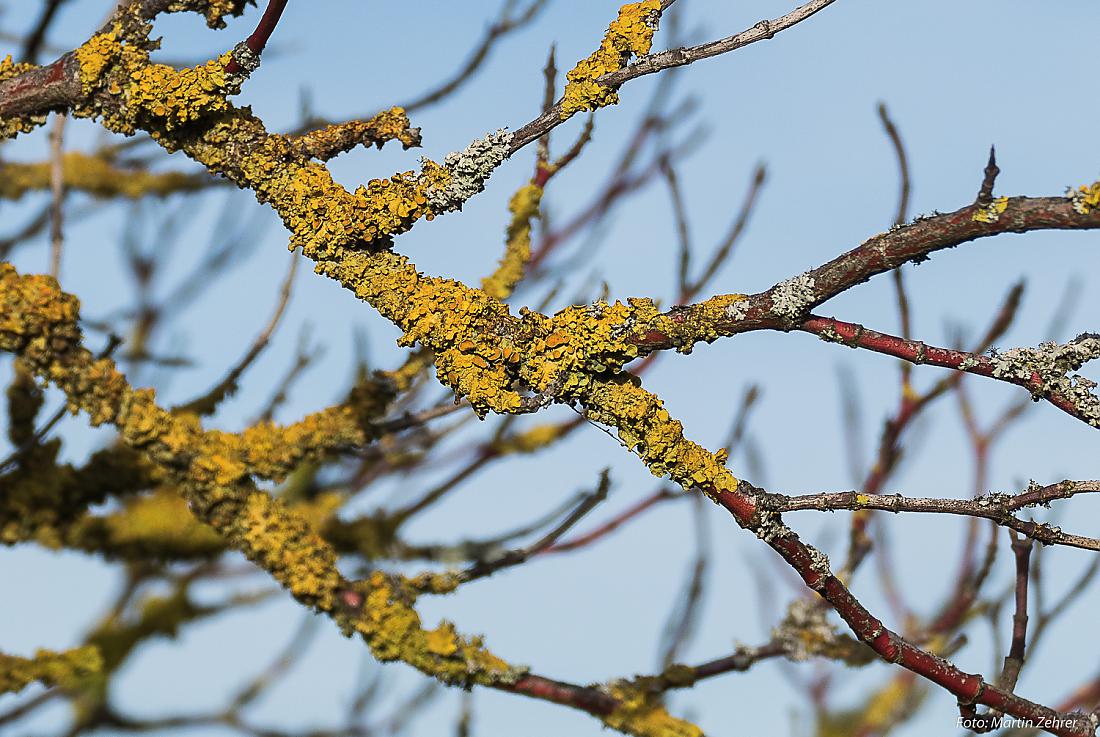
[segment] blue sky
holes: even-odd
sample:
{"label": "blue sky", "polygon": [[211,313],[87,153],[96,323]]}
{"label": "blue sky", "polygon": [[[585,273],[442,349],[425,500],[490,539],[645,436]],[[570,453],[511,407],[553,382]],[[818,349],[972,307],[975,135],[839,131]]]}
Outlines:
{"label": "blue sky", "polygon": [[[753,292],[819,264],[889,226],[897,200],[896,163],[875,111],[886,102],[908,145],[914,186],[911,214],[953,210],[974,200],[990,143],[998,146],[999,194],[1057,195],[1100,174],[1100,149],[1093,131],[1100,114],[1092,67],[1100,6],[1084,0],[1044,3],[842,0],[775,39],[682,70],[678,95],[696,99],[706,135],[679,169],[695,238],[703,248],[718,241],[737,209],[755,163],[766,161],[770,176],[748,231],[709,293]],[[679,593],[694,547],[689,505],[666,506],[584,554],[540,560],[421,607],[427,623],[446,616],[465,632],[484,632],[492,649],[545,675],[587,683],[654,669],[662,623]],[[645,378],[696,440],[717,448],[746,384],[757,381],[765,392],[750,429],[763,454],[763,478],[749,475],[743,458],[731,458],[733,472],[786,493],[849,489],[837,375],[850,369],[862,393],[863,447],[873,450],[881,422],[896,401],[896,365],[886,357],[855,353],[801,334],[747,334],[664,359]],[[333,116],[372,112],[427,89],[458,66],[498,7],[498,3],[291,1],[268,58],[240,96],[275,130],[295,126],[306,90],[313,110]],[[1100,293],[1087,282],[1100,266],[1096,233],[1049,233],[990,238],[939,254],[908,273],[917,338],[947,344],[959,326],[981,331],[1012,282],[1028,280],[1020,317],[1000,346],[1034,345],[1048,338],[1047,326],[1066,285],[1081,277],[1087,285],[1060,338],[1100,329]],[[414,117],[425,135],[422,151],[356,151],[333,162],[334,175],[347,186],[415,166],[420,154],[438,159],[488,131],[525,124],[538,110],[544,57],[553,43],[563,70],[593,49],[619,4],[605,0],[556,0],[530,27],[505,39],[461,94]],[[548,452],[492,467],[410,530],[415,537],[454,539],[507,527],[591,484],[609,464],[616,491],[595,521],[638,500],[658,482],[602,432],[589,427]],[[148,647],[120,676],[119,702],[140,715],[208,708],[277,649],[303,616],[286,597]],[[303,328],[324,351],[279,416],[288,421],[331,403],[350,377],[356,330],[366,333],[374,365],[398,364],[397,331],[335,285],[302,268],[280,337],[215,423],[238,429],[264,400],[292,357]],[[219,377],[266,320],[287,264],[286,236],[276,219],[243,193],[229,196],[240,214],[266,223],[254,252],[177,319],[161,347],[208,358],[157,388],[165,403],[187,398]],[[0,607],[0,651],[70,646],[114,592],[115,575],[91,558],[19,548],[0,551],[0,589],[20,605]],[[795,590],[772,556],[717,509],[707,509],[715,549],[701,625],[686,660],[717,658],[737,642],[760,643],[774,622],[757,612],[758,579],[770,580],[782,605]],[[575,277],[606,279],[613,296],[673,297],[677,243],[665,189],[653,185],[618,209]],[[508,197],[530,174],[533,150],[524,150],[494,174],[487,190],[457,214],[422,223],[396,243],[423,271],[476,282],[499,258]],[[806,733],[813,723],[786,666],[769,664],[711,681],[671,700],[674,713],[693,716],[710,735]],[[1028,482],[1099,476],[1095,432],[1042,404],[995,449],[989,486],[1005,492]],[[324,624],[309,659],[254,712],[260,722],[322,726],[345,709],[365,651]],[[117,249],[128,215],[118,209],[69,226],[62,286],[81,297],[86,317],[102,316],[131,302]],[[948,398],[926,421],[891,490],[920,496],[964,496],[970,492],[971,460],[954,402]],[[906,594],[927,612],[939,601],[954,570],[963,525],[951,520],[905,517],[889,520]],[[599,112],[593,145],[548,191],[548,205],[561,221],[592,197],[643,109],[655,80],[642,78],[623,89],[621,105]],[[1096,671],[1097,644],[1074,637],[1100,603],[1095,590],[1066,615],[1022,677],[1019,692],[1040,701],[1056,701]],[[602,727],[586,715],[509,695],[476,692],[476,734],[596,735]],[[685,29],[700,40],[728,35],[793,6],[775,1],[680,0]],[[164,58],[200,59],[218,53],[248,34],[255,11],[221,32],[208,31],[196,16],[159,21]],[[820,311],[891,332],[898,327],[889,278],[881,277],[828,303]],[[199,257],[227,194],[199,197],[164,277],[167,285]],[[70,49],[95,29],[111,3],[80,0],[66,4],[49,41]],[[836,557],[842,555],[846,515],[791,516],[798,532]],[[954,730],[954,698],[934,691],[919,717],[897,734]],[[415,736],[447,732],[458,710],[458,694],[447,692],[410,730]],[[991,674],[1000,660],[982,627],[956,659],[961,668]],[[1053,550],[1047,558],[1052,596],[1089,561],[1083,552]],[[1100,534],[1097,502],[1079,498],[1066,505],[1062,521],[1079,534]],[[985,418],[1019,396],[1012,387],[969,382]],[[67,419],[67,457],[78,458],[106,436]],[[875,664],[853,674],[837,691],[852,698],[888,676],[890,668]],[[44,131],[0,150],[4,159],[33,160],[46,150]],[[5,32],[27,27],[39,4],[7,2],[0,23]],[[25,271],[45,270],[49,251],[41,240],[16,252],[15,264]],[[403,666],[385,666],[393,681],[389,704],[423,680]],[[70,126],[71,145],[91,146],[104,136],[90,123]],[[869,569],[854,587],[873,609],[883,607]],[[34,208],[0,202],[4,232]],[[426,477],[375,494],[414,495]],[[994,589],[1010,580],[1010,555],[1001,555]],[[919,387],[937,380],[939,369],[916,369]],[[559,150],[580,124],[574,121],[557,135]]]}

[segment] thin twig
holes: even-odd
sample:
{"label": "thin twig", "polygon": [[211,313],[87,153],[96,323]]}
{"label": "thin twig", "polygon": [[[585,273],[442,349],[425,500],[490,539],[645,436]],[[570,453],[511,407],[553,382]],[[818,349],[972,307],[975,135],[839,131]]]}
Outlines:
{"label": "thin twig", "polygon": [[[812,0],[773,20],[763,20],[748,29],[732,36],[691,47],[674,49],[647,56],[620,70],[605,75],[596,80],[599,84],[612,88],[617,88],[629,80],[688,64],[735,50],[756,42],[772,38],[778,33],[796,25],[832,4],[836,0]],[[516,130],[509,151],[511,155],[563,122],[561,100],[553,108]]]}
{"label": "thin twig", "polygon": [[67,115],[58,112],[55,116],[54,125],[50,133],[50,156],[51,226],[50,230],[51,252],[51,260],[50,273],[55,279],[59,278],[64,240],[63,215],[65,191],[64,180],[64,132]]}
{"label": "thin twig", "polygon": [[872,509],[897,513],[903,512],[953,514],[988,519],[1047,545],[1062,545],[1100,552],[1100,540],[1069,534],[1056,527],[1017,518],[1014,512],[1025,507],[1045,504],[1052,500],[1069,498],[1078,494],[1100,492],[1100,481],[1064,481],[1050,486],[1027,490],[1015,496],[992,495],[971,499],[956,499],[905,497],[900,495],[871,495],[855,491],[789,496],[774,493],[767,496],[767,505],[778,512],[806,510],[824,511]]}
{"label": "thin twig", "polygon": [[489,576],[505,568],[519,565],[549,549],[578,522],[606,498],[610,488],[609,470],[605,469],[601,474],[597,489],[586,495],[576,507],[564,520],[538,540],[530,545],[507,551],[490,559],[476,562],[473,566],[458,574],[459,580],[464,583]]}

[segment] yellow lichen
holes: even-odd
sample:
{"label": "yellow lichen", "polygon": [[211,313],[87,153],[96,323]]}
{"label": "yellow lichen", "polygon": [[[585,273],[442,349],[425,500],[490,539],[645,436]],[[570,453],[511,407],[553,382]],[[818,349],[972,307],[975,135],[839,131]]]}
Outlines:
{"label": "yellow lichen", "polygon": [[581,62],[567,74],[567,83],[562,101],[561,118],[565,119],[582,110],[591,110],[617,103],[619,98],[615,90],[597,82],[600,77],[623,68],[631,57],[649,54],[657,18],[660,13],[660,0],[645,0],[624,5],[620,9],[617,20],[611,23],[599,49]]}
{"label": "yellow lichen", "polygon": [[255,0],[174,0],[166,7],[166,12],[199,12],[204,14],[209,28],[222,28],[226,26],[224,18],[229,15],[238,16],[242,13],[246,5],[255,4]]}
{"label": "yellow lichen", "polygon": [[976,209],[972,215],[972,220],[976,222],[993,223],[997,221],[1002,213],[1007,209],[1009,197],[999,197],[994,199],[986,205]]}
{"label": "yellow lichen", "polygon": [[[22,133],[28,132],[45,123],[47,115],[43,114],[33,114],[22,116],[5,118],[0,116],[0,140],[10,138]],[[10,54],[0,60],[0,82],[7,80],[36,68],[33,64],[25,63],[14,63]]]}
{"label": "yellow lichen", "polygon": [[366,146],[373,145],[380,149],[386,141],[399,140],[406,149],[420,144],[419,129],[411,127],[405,109],[398,107],[394,107],[376,115],[365,121],[355,120],[331,125],[294,139],[294,143],[311,157],[326,161],[339,154],[348,151],[357,146]]}
{"label": "yellow lichen", "polygon": [[638,455],[654,475],[661,476],[666,474],[687,490],[696,486],[712,497],[715,493],[735,491],[738,481],[724,465],[722,457],[685,438],[682,424],[670,416],[659,398],[641,388],[633,377],[626,375],[603,381],[595,382],[586,397],[590,418],[616,427],[621,441]]}
{"label": "yellow lichen", "polygon": [[1100,182],[1095,182],[1088,185],[1082,185],[1075,190],[1071,188],[1067,193],[1067,197],[1072,201],[1072,207],[1078,214],[1087,215],[1093,210],[1100,206]]}
{"label": "yellow lichen", "polygon": [[332,610],[335,594],[340,582],[334,551],[298,515],[292,514],[285,505],[261,491],[252,491],[244,501],[242,514],[231,522],[232,527],[237,529],[245,545],[244,551],[251,559],[267,571],[299,600],[323,610]]}
{"label": "yellow lichen", "polygon": [[229,106],[225,96],[233,87],[225,68],[232,56],[228,53],[196,67],[180,69],[161,64],[146,64],[132,71],[129,76],[129,83],[124,89],[128,102],[156,120],[168,132],[207,115],[227,110]]}
{"label": "yellow lichen", "polygon": [[39,650],[32,659],[0,654],[0,694],[18,692],[33,682],[39,682],[47,686],[55,686],[67,689],[74,689],[85,679],[97,673],[102,668],[102,660],[98,648],[91,646],[86,646],[58,653],[50,650]]}
{"label": "yellow lichen", "polygon": [[145,551],[156,557],[158,550],[188,550],[195,554],[220,552],[224,547],[223,539],[208,526],[201,523],[188,512],[186,503],[178,494],[168,491],[160,491],[151,495],[139,497],[128,503],[124,509],[103,517],[89,517],[82,520],[67,533],[70,545],[88,547],[94,541],[95,547],[106,552],[122,552]]}
{"label": "yellow lichen", "polygon": [[119,29],[115,28],[110,31],[94,35],[90,39],[75,50],[74,55],[79,65],[79,74],[82,90],[85,94],[91,93],[100,83],[106,71],[121,57],[122,47],[119,41]]}
{"label": "yellow lichen", "polygon": [[532,453],[545,447],[552,443],[564,434],[567,430],[569,424],[559,423],[546,423],[531,428],[525,431],[504,438],[493,446],[494,451],[501,454],[518,453]]}
{"label": "yellow lichen", "polygon": [[692,723],[672,717],[664,707],[659,694],[650,693],[628,682],[615,682],[606,687],[607,692],[617,700],[619,705],[615,710],[602,718],[607,725],[626,734],[638,737],[703,737],[703,731]]}
{"label": "yellow lichen", "polygon": [[[131,389],[109,359],[95,359],[79,343],[76,300],[59,292],[55,281],[48,277],[20,277],[9,264],[0,264],[0,349],[18,354],[28,369],[52,382],[67,393],[71,407],[88,412],[95,424],[116,423],[123,441],[143,452],[175,481],[191,512],[218,531],[225,541],[267,571],[302,603],[333,616],[347,631],[360,633],[380,660],[399,659],[445,682],[462,685],[512,683],[524,673],[486,650],[479,639],[458,636],[448,624],[435,631],[423,630],[414,607],[416,590],[402,579],[375,572],[367,581],[349,582],[337,570],[335,549],[314,531],[325,515],[313,520],[251,485],[248,478],[253,466],[275,471],[304,452],[298,446],[324,436],[322,419],[339,413],[317,413],[315,422],[299,422],[284,454],[269,445],[274,426],[262,425],[237,437],[204,429],[192,413],[175,415],[157,407],[152,391]],[[349,604],[357,596],[362,606]]]}
{"label": "yellow lichen", "polygon": [[[291,231],[291,243],[317,262],[317,271],[339,281],[402,330],[402,345],[419,344],[434,359],[438,377],[480,412],[521,412],[550,399],[584,405],[590,418],[617,428],[620,437],[656,475],[668,474],[687,489],[699,485],[711,493],[736,487],[722,453],[713,454],[685,438],[680,423],[622,367],[639,354],[632,337],[655,329],[681,348],[715,337],[742,295],[715,298],[688,316],[662,314],[650,299],[569,307],[551,316],[524,310],[514,317],[500,300],[511,292],[529,255],[531,223],[542,191],[530,184],[512,199],[508,254],[483,291],[456,281],[422,275],[407,259],[389,250],[390,238],[433,214],[433,196],[460,180],[451,167],[425,161],[421,170],[370,181],[353,193],[337,184],[317,158],[376,133],[353,127],[325,130],[304,139],[270,134],[250,111],[227,102],[238,82],[223,71],[228,55],[193,68],[178,70],[149,62],[147,28],[134,23],[134,29],[91,41],[81,62],[81,82],[93,94],[73,111],[124,134],[142,128],[167,150],[179,150],[270,204]],[[286,429],[263,423],[239,435],[205,430],[195,414],[162,410],[150,390],[132,389],[110,359],[95,359],[80,343],[75,300],[61,294],[51,279],[18,276],[11,267],[0,267],[0,349],[18,353],[34,373],[64,391],[71,409],[86,412],[93,424],[114,423],[124,444],[141,452],[178,490],[193,513],[305,603],[334,617],[346,631],[360,633],[380,660],[399,659],[450,684],[510,683],[523,674],[484,648],[479,639],[460,636],[446,623],[434,630],[423,629],[414,606],[418,590],[405,579],[376,572],[364,581],[346,581],[337,570],[335,548],[317,533],[318,522],[256,488],[254,477],[279,478],[330,449],[354,445],[364,439],[363,415],[353,407],[320,414]],[[649,50],[660,2],[648,0],[623,6],[598,51],[569,73],[563,115],[616,102],[616,93],[595,81]],[[695,737],[699,730],[673,719],[643,692],[623,686],[614,694],[623,705],[606,718],[608,724],[632,734]],[[558,429],[542,427],[514,438],[515,450],[533,449],[551,440]],[[380,129],[383,136],[409,137],[407,120],[395,113]],[[384,522],[370,521],[381,546],[387,539]],[[423,361],[397,377],[406,382],[420,371]],[[210,10],[212,3],[184,3]]]}
{"label": "yellow lichen", "polygon": [[[209,184],[208,178],[174,172],[158,173],[140,169],[119,168],[108,157],[73,151],[65,154],[62,159],[62,181],[65,188],[79,191],[98,197],[124,197],[134,199],[148,195],[163,196],[174,193],[196,190]],[[27,164],[5,162],[0,164],[0,199],[18,199],[28,191],[48,190],[51,185],[51,162]]]}
{"label": "yellow lichen", "polygon": [[532,220],[538,217],[543,188],[533,183],[529,183],[517,191],[510,200],[509,209],[512,216],[507,231],[505,252],[493,274],[482,280],[480,289],[490,296],[499,300],[505,300],[511,295],[515,287],[523,277],[526,266],[531,256],[531,236]]}
{"label": "yellow lichen", "polygon": [[524,673],[525,669],[511,666],[484,648],[479,638],[468,638],[456,634],[452,624],[445,622],[435,630],[426,630],[421,627],[419,616],[409,603],[415,596],[413,589],[380,572],[374,572],[369,579],[355,583],[355,591],[364,598],[360,615],[343,621],[346,630],[361,634],[377,659],[384,661],[401,660],[449,684],[463,685],[512,683]]}

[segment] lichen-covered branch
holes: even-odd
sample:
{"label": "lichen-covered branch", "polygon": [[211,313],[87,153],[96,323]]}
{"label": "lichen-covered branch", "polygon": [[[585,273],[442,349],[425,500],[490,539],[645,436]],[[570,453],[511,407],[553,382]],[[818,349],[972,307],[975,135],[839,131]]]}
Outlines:
{"label": "lichen-covered branch", "polygon": [[1100,337],[1084,334],[1065,344],[1043,343],[1037,348],[1015,348],[986,355],[941,348],[875,331],[858,324],[810,315],[796,329],[817,335],[824,340],[897,357],[917,365],[937,366],[1005,381],[1028,389],[1036,401],[1044,399],[1068,414],[1094,427],[1100,427],[1100,398],[1093,391],[1096,382],[1074,373],[1086,363],[1100,357]]}
{"label": "lichen-covered branch", "polygon": [[[783,281],[763,292],[742,297],[722,314],[715,312],[720,300],[729,300],[730,296],[720,296],[658,315],[657,319],[668,321],[678,329],[667,330],[658,325],[639,324],[639,330],[631,339],[641,354],[672,348],[683,350],[700,341],[708,342],[717,338],[759,329],[788,330],[797,328],[813,309],[839,294],[879,274],[887,272],[909,262],[920,263],[936,252],[975,240],[1002,234],[1048,230],[1091,230],[1100,228],[1100,209],[1081,209],[1072,199],[1063,197],[1013,197],[1007,199],[1004,211],[997,219],[989,222],[974,217],[979,207],[969,205],[951,213],[929,216],[872,237],[856,248],[802,274]],[[680,329],[681,325],[708,317],[705,323],[710,330],[695,339],[687,338],[692,331]]]}
{"label": "lichen-covered branch", "polygon": [[16,693],[32,683],[39,682],[47,686],[55,686],[68,689],[76,688],[85,679],[95,674],[100,670],[102,661],[97,647],[88,646],[61,652],[39,650],[32,659],[4,654],[0,654],[0,694]]}
{"label": "lichen-covered branch", "polygon": [[[177,193],[194,191],[208,187],[217,181],[202,173],[190,174],[179,172],[158,172],[118,166],[103,156],[73,151],[65,154],[61,161],[61,180],[65,189],[78,191],[100,198],[122,197],[132,199],[148,196],[164,196]],[[30,163],[2,162],[0,166],[0,198],[16,200],[31,191],[44,191],[50,188],[50,162]]]}

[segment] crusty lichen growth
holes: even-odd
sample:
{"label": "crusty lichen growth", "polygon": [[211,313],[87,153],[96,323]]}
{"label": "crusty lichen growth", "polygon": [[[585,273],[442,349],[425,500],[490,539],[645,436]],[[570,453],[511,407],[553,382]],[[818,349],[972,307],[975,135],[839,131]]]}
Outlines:
{"label": "crusty lichen growth", "polygon": [[169,151],[182,150],[213,173],[224,175],[237,185],[254,191],[259,201],[271,204],[291,233],[291,247],[302,247],[305,256],[319,260],[336,257],[343,248],[387,244],[390,237],[407,231],[416,221],[459,208],[466,199],[480,191],[492,170],[504,159],[512,136],[502,131],[472,143],[466,151],[450,154],[443,165],[424,159],[420,172],[402,172],[385,179],[375,179],[351,192],[335,182],[326,167],[312,159],[328,158],[351,145],[399,140],[408,147],[419,139],[400,108],[389,111],[370,121],[327,129],[301,137],[271,135],[251,112],[227,102],[242,81],[225,73],[228,54],[196,67],[179,70],[149,62],[148,24],[135,24],[133,32],[123,33],[121,23],[112,32],[99,35],[78,50],[82,82],[89,91],[89,103],[75,107],[74,115],[99,118],[106,128],[126,135],[142,128]]}
{"label": "crusty lichen growth", "polygon": [[224,28],[226,24],[224,20],[226,16],[240,16],[247,5],[255,5],[255,0],[174,0],[166,7],[165,12],[194,12],[203,13],[210,28]]}
{"label": "crusty lichen growth", "polygon": [[800,597],[792,601],[783,620],[772,632],[772,641],[783,648],[785,657],[796,662],[808,660],[813,657],[824,657],[845,662],[849,665],[860,666],[875,661],[875,654],[861,642],[842,632],[828,618],[830,609],[821,605],[816,599]]}
{"label": "crusty lichen growth", "polygon": [[[74,55],[79,65],[81,86],[84,93],[88,94],[94,91],[110,67],[122,56],[123,48],[119,41],[120,29],[115,29],[94,35],[74,51]],[[121,89],[116,92],[112,89],[113,94],[118,94]]]}
{"label": "crusty lichen growth", "polygon": [[[461,209],[462,204],[484,189],[484,185],[491,174],[507,157],[512,137],[511,133],[502,129],[471,142],[462,152],[451,152],[445,157],[443,167],[447,175],[427,190],[428,201],[434,213],[438,214]],[[431,161],[425,161],[425,166],[432,165]]]}
{"label": "crusty lichen growth", "polygon": [[736,295],[742,298],[729,304],[725,309],[725,314],[728,319],[736,322],[744,319],[747,315],[747,309],[745,303],[747,300],[747,296],[741,295]]}
{"label": "crusty lichen growth", "polygon": [[1066,193],[1067,198],[1071,200],[1073,209],[1079,214],[1083,215],[1087,215],[1094,209],[1100,206],[1100,181],[1087,185],[1083,185],[1075,189],[1069,188]]}
{"label": "crusty lichen growth", "polygon": [[1032,388],[1032,397],[1037,400],[1053,395],[1058,395],[1068,400],[1084,420],[1094,427],[1100,427],[1100,398],[1094,393],[1097,383],[1074,372],[1087,363],[1100,357],[1100,336],[1093,334],[1083,334],[1068,343],[1062,344],[1051,342],[1043,343],[1037,348],[1015,348],[1001,352],[992,352],[993,376],[1027,382],[1038,380],[1038,385]]}
{"label": "crusty lichen growth", "polygon": [[131,452],[106,450],[95,453],[81,468],[56,463],[61,444],[55,440],[27,448],[21,456],[18,466],[3,476],[4,493],[0,495],[0,544],[10,545],[32,540],[43,546],[55,548],[68,544],[69,531],[89,506],[103,502],[111,495],[124,495],[140,489],[150,479]]}
{"label": "crusty lichen growth", "polygon": [[[510,665],[485,649],[478,638],[459,637],[447,623],[433,632],[423,629],[414,607],[416,591],[402,579],[376,574],[366,581],[350,582],[337,570],[335,549],[315,531],[324,514],[314,521],[253,486],[252,475],[266,473],[277,479],[331,441],[323,420],[304,421],[280,432],[274,425],[258,425],[239,435],[203,430],[196,416],[189,414],[174,415],[157,406],[151,390],[131,388],[109,359],[95,359],[80,343],[77,300],[59,291],[52,277],[20,276],[10,264],[0,264],[0,350],[15,353],[29,370],[64,391],[71,409],[86,412],[93,425],[115,424],[123,442],[145,454],[176,487],[195,516],[216,530],[225,542],[264,569],[303,604],[333,617],[347,633],[360,633],[379,659],[400,659],[445,682],[465,685],[513,682],[526,671]],[[318,413],[314,418],[329,417],[340,413]],[[337,418],[336,427],[347,427],[347,423]]]}
{"label": "crusty lichen growth", "polygon": [[494,272],[482,280],[481,289],[492,298],[504,301],[510,297],[515,287],[523,277],[528,263],[531,257],[531,233],[533,220],[539,216],[543,188],[532,182],[523,186],[514,194],[509,203],[511,218],[507,228],[505,252]]}
{"label": "crusty lichen growth", "polygon": [[13,376],[6,393],[7,401],[8,437],[13,447],[22,448],[31,442],[36,432],[35,421],[44,401],[44,394],[31,373],[21,362],[16,361],[14,365]]}
{"label": "crusty lichen growth", "polygon": [[985,223],[994,223],[998,221],[1002,213],[1007,209],[1009,198],[1005,196],[992,199],[988,204],[977,208],[971,216],[973,221]]}
{"label": "crusty lichen growth", "polygon": [[412,604],[417,593],[414,588],[397,578],[376,571],[368,579],[356,583],[346,595],[354,596],[362,602],[359,615],[340,621],[346,632],[360,634],[380,661],[400,660],[448,684],[466,686],[514,683],[527,672],[525,668],[510,665],[484,648],[480,638],[460,636],[449,622],[444,622],[435,630],[424,629]]}
{"label": "crusty lichen growth", "polygon": [[703,731],[692,723],[672,717],[665,708],[659,693],[655,694],[627,681],[617,681],[602,688],[619,702],[619,706],[609,714],[602,718],[606,725],[626,734],[638,737],[703,737]]}
{"label": "crusty lichen growth", "polygon": [[[352,193],[334,182],[327,168],[314,159],[342,142],[326,132],[304,146],[300,139],[269,134],[258,117],[227,102],[239,81],[224,75],[225,58],[180,71],[149,62],[148,25],[132,18],[82,50],[81,75],[89,101],[73,110],[123,134],[144,129],[168,151],[178,150],[272,205],[291,232],[291,242],[317,263],[317,271],[338,281],[400,328],[404,345],[420,344],[424,356],[434,356],[437,376],[481,414],[526,412],[550,400],[582,405],[592,420],[610,425],[654,473],[717,496],[738,487],[721,453],[712,453],[685,438],[681,424],[622,367],[639,355],[635,337],[657,330],[683,350],[716,337],[741,295],[717,297],[690,312],[662,314],[648,298],[570,307],[550,316],[527,310],[513,316],[499,298],[508,284],[491,294],[452,280],[422,275],[406,258],[389,250],[391,239],[420,220],[456,208],[479,190],[510,149],[510,134],[499,131],[446,158],[442,166],[426,159],[420,170],[371,181]],[[523,673],[485,650],[477,639],[461,637],[448,625],[424,630],[414,607],[417,590],[406,580],[377,573],[365,581],[349,582],[337,570],[335,548],[292,506],[256,489],[255,477],[281,479],[302,462],[315,462],[326,451],[364,440],[363,419],[354,406],[314,416],[289,429],[262,424],[238,435],[205,430],[195,414],[164,412],[149,390],[132,389],[110,360],[97,360],[80,345],[75,299],[60,294],[52,279],[20,276],[9,267],[0,267],[0,349],[18,353],[35,374],[65,391],[72,409],[86,412],[93,424],[116,424],[123,443],[141,452],[185,498],[191,511],[233,547],[264,568],[304,604],[335,618],[347,632],[360,633],[380,659],[399,659],[449,683],[511,683]],[[611,103],[615,95],[593,81],[623,64],[623,56],[649,52],[658,1],[625,5],[599,52],[574,70],[566,98],[585,107]],[[697,732],[624,692],[624,705],[607,723],[637,734],[693,735]],[[521,451],[538,448],[558,431],[539,428],[507,449]],[[529,240],[530,200],[514,204],[516,238]]]}
{"label": "crusty lichen growth", "polygon": [[804,273],[781,282],[773,288],[771,298],[773,314],[789,326],[793,326],[799,319],[803,318],[816,296],[814,291],[815,281],[811,275]]}
{"label": "crusty lichen growth", "polygon": [[411,126],[405,110],[397,106],[375,115],[367,121],[351,121],[333,124],[292,139],[293,143],[308,155],[321,161],[327,161],[339,154],[349,151],[358,146],[374,146],[380,149],[386,141],[399,140],[405,149],[420,145],[420,130]]}
{"label": "crusty lichen growth", "polygon": [[737,480],[725,466],[725,453],[712,453],[684,436],[682,424],[671,416],[657,396],[643,389],[635,377],[628,375],[619,375],[612,378],[595,382],[586,395],[589,419],[616,427],[620,440],[640,457],[655,476],[668,475],[685,489],[699,488],[711,497],[737,489]]}
{"label": "crusty lichen growth", "polygon": [[605,75],[623,69],[633,56],[643,56],[649,53],[661,10],[660,0],[645,0],[621,6],[617,20],[611,23],[599,49],[576,65],[567,75],[567,82],[561,106],[561,118],[566,119],[580,111],[592,111],[605,106],[616,104],[619,100],[617,90],[600,84],[597,80]]}
{"label": "crusty lichen growth", "polygon": [[26,658],[4,654],[0,654],[0,694],[16,693],[32,683],[37,682],[47,686],[54,686],[69,690],[77,688],[84,680],[98,672],[102,666],[102,659],[97,647],[85,646],[61,652],[40,649],[33,658]]}
{"label": "crusty lichen growth", "polygon": [[[166,196],[173,193],[194,191],[210,185],[213,181],[209,177],[177,172],[154,172],[142,169],[118,167],[105,155],[92,155],[72,150],[62,157],[62,180],[64,188],[79,191],[100,198],[120,197],[135,199],[147,196]],[[47,191],[51,185],[51,162],[25,163],[0,162],[0,199],[18,199],[30,191]]]}
{"label": "crusty lichen growth", "polygon": [[[45,123],[47,118],[46,114],[37,114],[8,118],[0,117],[0,141],[13,137],[21,133],[26,133]],[[33,64],[13,62],[10,54],[0,60],[0,82],[10,79],[35,68]]]}

